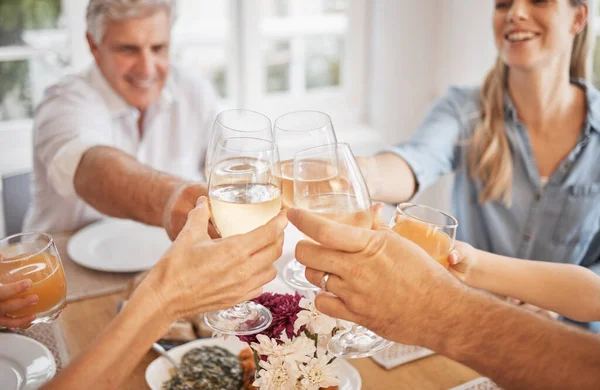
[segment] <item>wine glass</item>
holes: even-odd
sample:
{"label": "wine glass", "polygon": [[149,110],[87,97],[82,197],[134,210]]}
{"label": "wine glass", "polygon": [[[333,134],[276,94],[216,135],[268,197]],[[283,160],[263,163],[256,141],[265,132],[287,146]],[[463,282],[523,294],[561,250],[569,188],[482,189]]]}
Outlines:
{"label": "wine glass", "polygon": [[56,319],[65,306],[66,300],[66,281],[60,257],[52,237],[45,233],[20,233],[0,240],[0,284],[6,284],[28,279],[32,280],[32,287],[28,290],[14,296],[14,298],[20,298],[31,295],[37,295],[39,299],[35,305],[6,314],[10,317],[21,317],[35,314],[37,318],[31,323],[35,324],[51,322]]}
{"label": "wine glass", "polygon": [[427,206],[408,203],[398,205],[390,222],[390,226],[392,230],[401,236],[415,243],[425,250],[426,252],[445,268],[449,268],[448,255],[454,246],[456,233],[458,225],[458,221],[450,215],[434,208]]}
{"label": "wine glass", "polygon": [[[294,160],[294,200],[296,207],[308,210],[326,218],[345,224],[366,229],[370,229],[372,225],[371,200],[367,187],[359,168],[348,144],[344,143],[340,143],[316,147],[297,153]],[[372,355],[394,344],[363,327],[353,324],[350,330],[345,332],[336,334],[328,343],[328,349],[334,356],[342,358],[358,358]]]}
{"label": "wine glass", "polygon": [[206,154],[205,163],[205,173],[207,182],[209,178],[216,148],[220,141],[227,138],[244,137],[258,138],[272,141],[272,125],[270,119],[264,115],[254,111],[242,109],[229,109],[221,112],[216,116]]}
{"label": "wine glass", "polygon": [[[208,186],[208,190],[213,224],[223,238],[249,232],[265,224],[281,211],[281,188],[279,156],[276,145],[268,140],[244,137],[222,139],[216,149]],[[224,334],[246,335],[258,333],[268,327],[272,321],[272,316],[268,309],[261,305],[253,302],[243,302],[229,309],[205,313],[205,321],[210,328]]]}
{"label": "wine glass", "polygon": [[[282,186],[282,200],[284,207],[294,207],[293,175],[295,155],[299,152],[313,147],[330,144],[335,144],[337,141],[331,119],[327,114],[317,111],[304,110],[287,113],[277,118],[274,123],[273,136],[279,150],[281,158]],[[293,258],[285,266],[282,272],[284,279],[289,285],[298,290],[318,291],[317,287],[311,284],[305,277],[305,267]]]}

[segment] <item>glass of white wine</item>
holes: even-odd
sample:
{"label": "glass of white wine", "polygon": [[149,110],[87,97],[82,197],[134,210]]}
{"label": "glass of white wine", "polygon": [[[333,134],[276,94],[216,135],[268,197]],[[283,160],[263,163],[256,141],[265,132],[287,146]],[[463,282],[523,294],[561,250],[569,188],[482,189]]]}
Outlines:
{"label": "glass of white wine", "polygon": [[223,139],[241,137],[245,137],[258,138],[272,141],[272,124],[270,119],[266,116],[260,113],[251,110],[239,109],[229,109],[221,112],[216,116],[206,154],[205,163],[205,170],[206,180],[208,181],[217,146]]}
{"label": "glass of white wine", "polygon": [[[294,200],[296,207],[308,210],[326,218],[344,224],[366,229],[370,229],[372,225],[371,200],[367,187],[349,145],[345,143],[339,143],[316,147],[297,153],[294,160]],[[328,343],[328,350],[335,356],[341,358],[358,358],[370,356],[394,344],[382,338],[366,328],[353,324],[350,330],[336,334]]]}
{"label": "glass of white wine", "polygon": [[[276,145],[269,140],[244,137],[222,139],[217,146],[209,180],[208,190],[213,224],[223,238],[249,232],[265,224],[281,211],[281,186],[279,157]],[[261,305],[251,302],[243,302],[229,309],[205,313],[205,321],[209,327],[218,332],[226,334],[244,335],[255,334],[267,328],[272,323],[272,316],[268,309]]]}
{"label": "glass of white wine", "polygon": [[[304,110],[287,113],[277,118],[274,123],[273,137],[279,149],[281,160],[282,184],[282,201],[284,207],[294,207],[293,175],[294,165],[294,158],[297,153],[310,148],[323,145],[335,144],[337,141],[330,115],[317,111]],[[302,290],[316,291],[319,289],[305,279],[305,267],[294,259],[287,263],[282,272],[284,280],[295,289]]]}

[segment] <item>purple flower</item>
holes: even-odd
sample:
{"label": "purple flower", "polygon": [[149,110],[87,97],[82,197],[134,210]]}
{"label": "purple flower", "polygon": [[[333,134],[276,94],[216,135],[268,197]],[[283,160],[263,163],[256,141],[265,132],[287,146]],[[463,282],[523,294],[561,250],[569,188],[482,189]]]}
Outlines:
{"label": "purple flower", "polygon": [[[281,343],[280,336],[284,329],[289,339],[296,337],[304,331],[304,327],[300,328],[298,332],[294,332],[294,324],[300,311],[305,310],[298,305],[303,296],[297,293],[293,295],[289,294],[270,293],[266,292],[251,301],[262,305],[269,309],[272,315],[273,319],[270,327],[260,333]],[[256,335],[238,336],[241,341],[248,343],[257,342]]]}

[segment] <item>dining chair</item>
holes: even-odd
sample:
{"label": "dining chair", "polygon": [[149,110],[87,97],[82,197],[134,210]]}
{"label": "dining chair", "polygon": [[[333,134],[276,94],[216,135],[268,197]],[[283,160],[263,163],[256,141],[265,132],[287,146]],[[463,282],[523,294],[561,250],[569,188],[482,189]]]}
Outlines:
{"label": "dining chair", "polygon": [[4,214],[4,219],[5,235],[8,236],[22,232],[22,227],[25,215],[30,203],[31,199],[30,189],[31,185],[31,172],[21,172],[23,173],[10,174],[2,176],[2,198]]}

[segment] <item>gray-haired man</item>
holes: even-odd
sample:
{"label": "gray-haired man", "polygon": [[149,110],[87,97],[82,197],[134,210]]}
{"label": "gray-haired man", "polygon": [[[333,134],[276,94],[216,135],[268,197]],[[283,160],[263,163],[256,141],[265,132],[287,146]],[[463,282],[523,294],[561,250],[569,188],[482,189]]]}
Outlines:
{"label": "gray-haired man", "polygon": [[25,230],[52,231],[74,230],[105,215],[133,219],[149,224],[165,227],[171,237],[175,237],[185,222],[188,211],[193,209],[198,196],[207,194],[205,186],[188,181],[202,177],[204,159],[209,133],[216,111],[216,96],[207,81],[170,64],[169,48],[171,27],[174,17],[174,0],[90,0],[87,11],[87,39],[95,61],[91,68],[82,73],[68,77],[48,89],[36,112],[34,134],[34,182],[33,203],[25,220]]}

